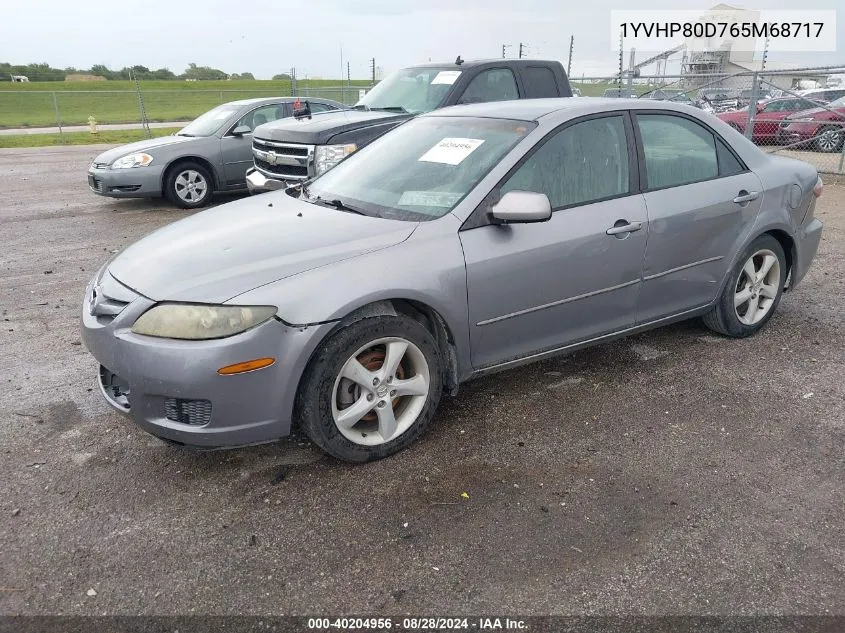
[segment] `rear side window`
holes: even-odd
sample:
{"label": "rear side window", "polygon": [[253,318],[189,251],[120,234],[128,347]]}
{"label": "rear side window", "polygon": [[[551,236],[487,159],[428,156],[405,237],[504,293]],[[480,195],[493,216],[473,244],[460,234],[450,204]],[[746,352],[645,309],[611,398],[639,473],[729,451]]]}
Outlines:
{"label": "rear side window", "polygon": [[716,141],[717,155],[719,171],[719,175],[723,177],[735,175],[745,171],[745,167],[728,148],[722,140],[717,138]]}
{"label": "rear side window", "polygon": [[688,119],[678,116],[662,114],[638,114],[637,118],[644,154],[648,189],[662,189],[716,178],[719,174],[719,168],[715,138],[711,131]]}
{"label": "rear side window", "polygon": [[529,66],[523,70],[523,77],[526,94],[526,98],[536,98],[555,97],[559,96],[559,89],[554,74],[549,68],[537,66]]}

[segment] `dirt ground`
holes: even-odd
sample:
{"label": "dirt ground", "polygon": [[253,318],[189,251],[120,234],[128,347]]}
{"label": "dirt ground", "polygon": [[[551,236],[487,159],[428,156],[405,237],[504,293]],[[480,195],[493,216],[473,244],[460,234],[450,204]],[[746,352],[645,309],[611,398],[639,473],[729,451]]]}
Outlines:
{"label": "dirt ground", "polygon": [[328,459],[302,439],[228,452],[192,453],[165,445],[107,408],[95,386],[96,364],[79,340],[79,311],[85,284],[111,252],[186,214],[157,201],[111,201],[88,192],[84,172],[98,147],[0,151],[0,312],[0,614],[479,614],[845,614],[845,185],[829,183],[816,214],[826,225],[819,253],[807,279],[786,297],[764,333],[741,342],[715,336],[693,321],[466,384],[456,399],[445,398],[432,432],[407,452],[377,463],[354,467]]}

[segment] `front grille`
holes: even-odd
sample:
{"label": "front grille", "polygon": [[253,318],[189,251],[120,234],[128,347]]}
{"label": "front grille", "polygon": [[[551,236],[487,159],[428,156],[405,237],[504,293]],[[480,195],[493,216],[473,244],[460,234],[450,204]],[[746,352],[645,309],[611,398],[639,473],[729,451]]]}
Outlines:
{"label": "front grille", "polygon": [[105,367],[101,365],[99,372],[99,378],[105,397],[114,405],[126,411],[130,410],[130,390],[128,384],[120,377]]}
{"label": "front grille", "polygon": [[96,317],[97,321],[100,325],[106,325],[124,310],[126,306],[136,299],[139,295],[120,283],[107,272],[98,283],[94,284],[87,299],[89,312],[92,316]]}
{"label": "front grille", "polygon": [[103,185],[102,180],[94,176],[89,174],[88,179],[88,183],[90,188],[97,193],[103,193]]}
{"label": "front grille", "polygon": [[201,426],[206,425],[210,421],[212,404],[207,400],[193,400],[174,398],[167,398],[165,401],[165,410],[166,418],[171,421],[194,426]]}
{"label": "front grille", "polygon": [[285,180],[303,180],[309,176],[309,169],[313,162],[314,146],[301,144],[279,142],[255,138],[253,142],[253,155],[256,168],[271,177],[275,177]]}

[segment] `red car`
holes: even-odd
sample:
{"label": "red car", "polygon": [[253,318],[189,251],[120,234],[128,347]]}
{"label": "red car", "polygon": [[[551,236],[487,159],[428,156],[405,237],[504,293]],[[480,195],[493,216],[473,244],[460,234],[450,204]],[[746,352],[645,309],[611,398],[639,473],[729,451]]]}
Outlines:
{"label": "red car", "polygon": [[[758,144],[771,145],[779,142],[778,134],[781,121],[790,115],[812,108],[816,108],[824,102],[798,97],[782,97],[758,101],[752,140]],[[744,134],[748,120],[748,106],[740,110],[722,113],[715,115],[720,119]]]}
{"label": "red car", "polygon": [[815,108],[802,111],[791,115],[782,121],[778,136],[781,142],[788,144],[806,142],[819,151],[829,153],[838,152],[842,149],[845,138],[845,95],[828,104],[826,108]]}

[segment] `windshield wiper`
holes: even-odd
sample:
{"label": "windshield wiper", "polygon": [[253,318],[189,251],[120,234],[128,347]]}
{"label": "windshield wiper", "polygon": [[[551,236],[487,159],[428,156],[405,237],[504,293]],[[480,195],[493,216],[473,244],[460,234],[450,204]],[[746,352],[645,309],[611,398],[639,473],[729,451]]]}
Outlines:
{"label": "windshield wiper", "polygon": [[356,208],[349,206],[340,199],[325,199],[319,196],[308,198],[308,201],[338,210],[354,213],[360,215],[368,215]]}
{"label": "windshield wiper", "polygon": [[370,110],[369,106],[362,104],[358,104],[352,107],[352,109],[362,111],[368,111]]}
{"label": "windshield wiper", "polygon": [[180,133],[182,132],[178,133],[177,132],[176,136],[192,137],[196,137],[196,135],[195,134],[185,133]]}
{"label": "windshield wiper", "polygon": [[386,106],[382,107],[369,108],[372,110],[393,112],[406,113],[410,114],[408,110],[401,106]]}

